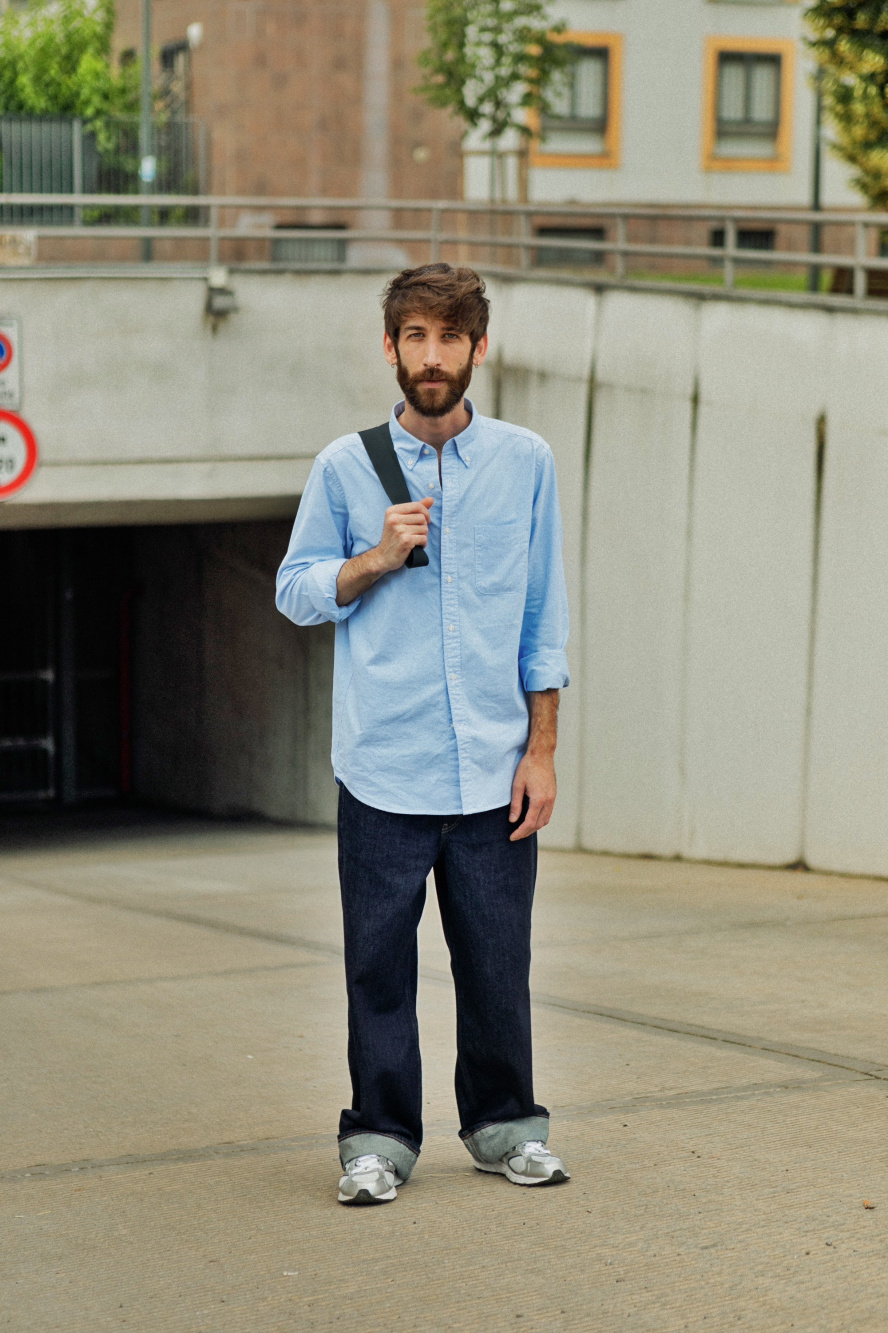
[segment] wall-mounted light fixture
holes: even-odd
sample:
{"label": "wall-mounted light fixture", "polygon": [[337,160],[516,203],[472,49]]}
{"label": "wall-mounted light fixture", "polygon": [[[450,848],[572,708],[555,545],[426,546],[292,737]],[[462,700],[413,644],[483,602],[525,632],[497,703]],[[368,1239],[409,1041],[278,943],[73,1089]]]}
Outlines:
{"label": "wall-mounted light fixture", "polygon": [[212,322],[212,333],[216,332],[220,321],[238,310],[236,295],[230,284],[230,276],[226,266],[214,266],[209,270],[207,278],[207,292],[205,306],[205,312]]}
{"label": "wall-mounted light fixture", "polygon": [[186,39],[191,50],[195,50],[202,44],[204,36],[204,28],[202,23],[198,22],[194,22],[187,25],[186,30]]}

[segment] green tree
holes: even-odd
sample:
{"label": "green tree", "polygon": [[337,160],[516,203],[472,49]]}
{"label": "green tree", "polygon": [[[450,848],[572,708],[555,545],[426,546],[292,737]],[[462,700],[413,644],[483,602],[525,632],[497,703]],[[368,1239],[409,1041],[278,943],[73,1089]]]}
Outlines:
{"label": "green tree", "polygon": [[429,0],[427,10],[428,47],[417,58],[425,77],[416,91],[434,106],[454,112],[469,129],[479,129],[491,150],[491,199],[502,193],[501,144],[508,131],[517,131],[525,140],[532,132],[527,122],[527,111],[543,114],[550,110],[549,89],[553,76],[571,60],[569,48],[553,38],[565,29],[563,24],[551,25],[545,0]]}
{"label": "green tree", "polygon": [[857,169],[852,181],[874,208],[888,209],[888,0],[818,0],[806,10],[805,16],[813,35],[809,42],[819,65],[824,112],[834,129],[836,153]]}
{"label": "green tree", "polygon": [[101,123],[111,115],[136,114],[138,107],[139,69],[135,61],[114,72],[111,47],[115,17],[114,0],[30,0],[26,7],[9,7],[0,18],[0,114],[34,116],[80,116],[101,134]]}

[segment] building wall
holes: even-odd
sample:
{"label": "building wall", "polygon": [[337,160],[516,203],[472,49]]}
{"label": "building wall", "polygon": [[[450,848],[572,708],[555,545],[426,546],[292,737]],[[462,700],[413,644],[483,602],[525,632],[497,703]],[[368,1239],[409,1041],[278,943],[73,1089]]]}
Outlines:
{"label": "building wall", "polygon": [[[181,0],[152,0],[154,48],[185,40],[187,25],[202,23],[204,41],[191,55],[192,113],[209,125],[211,148],[210,192],[228,195],[378,197],[379,163],[383,165],[382,194],[406,198],[455,198],[459,187],[459,128],[446,114],[432,110],[411,91],[419,78],[415,58],[425,43],[424,6],[410,0]],[[118,0],[117,52],[140,48],[140,0]]]}
{"label": "building wall", "polygon": [[[203,24],[203,42],[190,56],[191,111],[210,128],[210,190],[230,195],[428,198],[487,197],[490,171],[477,135],[468,137],[469,156],[461,158],[462,123],[431,108],[412,91],[420,77],[415,57],[425,44],[425,7],[414,0],[347,0],[333,5],[308,0],[153,0],[155,53],[168,43],[184,41],[188,24]],[[814,97],[799,0],[552,0],[551,13],[573,31],[619,35],[624,45],[619,99],[618,165],[531,167],[526,180],[529,199],[542,202],[617,202],[784,207],[805,207],[811,200]],[[705,45],[713,37],[789,40],[796,53],[791,102],[792,133],[788,170],[707,170],[703,169]],[[825,151],[823,201],[830,208],[860,205],[845,165]],[[118,0],[117,52],[139,47],[139,0]],[[520,191],[520,173],[509,171],[511,193]],[[320,213],[308,221],[329,221]]]}
{"label": "building wall", "polygon": [[[551,441],[558,467],[573,629],[559,761],[562,791],[549,845],[769,864],[805,861],[821,869],[888,875],[888,689],[888,549],[886,545],[888,325],[884,314],[777,304],[775,300],[608,290],[516,278],[492,280],[492,353],[472,389],[477,405],[537,430]],[[301,682],[306,652],[270,605],[271,574],[313,455],[337,434],[385,419],[395,392],[379,348],[378,275],[237,274],[233,276],[242,308],[214,337],[200,317],[203,285],[197,278],[8,280],[6,309],[23,320],[25,414],[35,427],[45,461],[23,492],[0,507],[0,525],[14,527],[285,518],[272,539],[269,532],[146,528],[144,551],[150,578],[182,570],[181,593],[160,582],[146,603],[158,618],[152,641],[164,646],[163,617],[185,596],[193,629],[181,654],[213,664],[217,686],[205,752],[223,776],[210,781],[205,767],[183,777],[183,790],[206,790],[213,809],[292,810],[299,798],[277,777],[290,762],[295,702],[282,703],[281,690],[316,692]],[[253,716],[263,717],[269,767],[248,743]],[[180,744],[183,765],[193,762],[192,746]],[[176,672],[158,672],[174,688]]]}
{"label": "building wall", "polygon": [[[210,188],[213,193],[261,196],[439,198],[487,198],[490,172],[477,134],[468,137],[469,156],[461,158],[462,123],[429,107],[413,90],[420,76],[415,58],[426,42],[425,7],[414,0],[347,0],[333,5],[306,0],[153,0],[155,53],[167,43],[184,41],[188,25],[202,23],[204,41],[190,54],[191,111],[210,127]],[[541,202],[609,202],[790,207],[807,207],[811,199],[814,100],[800,0],[552,0],[551,13],[575,32],[619,35],[622,42],[622,74],[617,100],[619,129],[616,165],[531,166],[525,177],[529,199]],[[796,49],[789,110],[793,128],[786,170],[706,170],[703,163],[706,42],[713,38],[790,41]],[[823,201],[829,207],[858,206],[861,198],[848,184],[849,170],[829,151],[823,152]],[[139,0],[118,0],[117,52],[139,47]],[[510,193],[520,192],[522,173],[509,169]],[[320,212],[307,221],[331,221]]]}
{"label": "building wall", "polygon": [[[788,0],[623,0],[552,0],[552,17],[563,20],[571,31],[622,36],[622,79],[618,99],[620,129],[617,166],[531,166],[528,175],[528,198],[541,202],[694,204],[711,206],[810,207],[811,196],[815,97],[810,80],[812,64],[804,46],[803,4]],[[704,130],[705,53],[707,40],[714,37],[761,39],[787,39],[795,45],[791,110],[792,130],[788,169],[706,170],[703,164]],[[828,207],[860,207],[861,197],[848,186],[849,170],[825,148],[823,156],[823,202]],[[488,188],[486,159],[467,158],[465,190],[468,198],[486,198]]]}

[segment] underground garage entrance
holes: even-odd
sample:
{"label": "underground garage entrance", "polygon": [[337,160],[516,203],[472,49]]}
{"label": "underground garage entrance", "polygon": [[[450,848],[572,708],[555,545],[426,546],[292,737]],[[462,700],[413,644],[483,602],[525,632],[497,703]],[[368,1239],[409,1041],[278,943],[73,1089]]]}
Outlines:
{"label": "underground garage entrance", "polygon": [[256,815],[293,823],[328,825],[335,821],[335,790],[329,762],[333,627],[296,628],[277,612],[273,602],[274,574],[288,543],[290,522],[276,521],[0,532],[0,559],[4,573],[4,628],[0,641],[0,803],[6,808],[69,806],[112,801],[134,801],[212,815]]}

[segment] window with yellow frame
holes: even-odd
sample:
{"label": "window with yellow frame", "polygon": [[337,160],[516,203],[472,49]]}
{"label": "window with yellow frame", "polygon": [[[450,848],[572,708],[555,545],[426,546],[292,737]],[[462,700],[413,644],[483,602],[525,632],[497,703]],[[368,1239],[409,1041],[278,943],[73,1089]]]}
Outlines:
{"label": "window with yellow frame", "polygon": [[558,75],[551,94],[552,112],[544,117],[534,114],[530,120],[533,133],[529,165],[537,167],[615,167],[619,165],[622,64],[622,34],[569,31],[557,35],[556,39],[570,45],[572,58],[565,71]]}
{"label": "window with yellow frame", "polygon": [[708,171],[790,171],[791,161],[795,44],[792,40],[739,37],[712,37],[707,39],[705,53],[703,153],[703,168]]}

